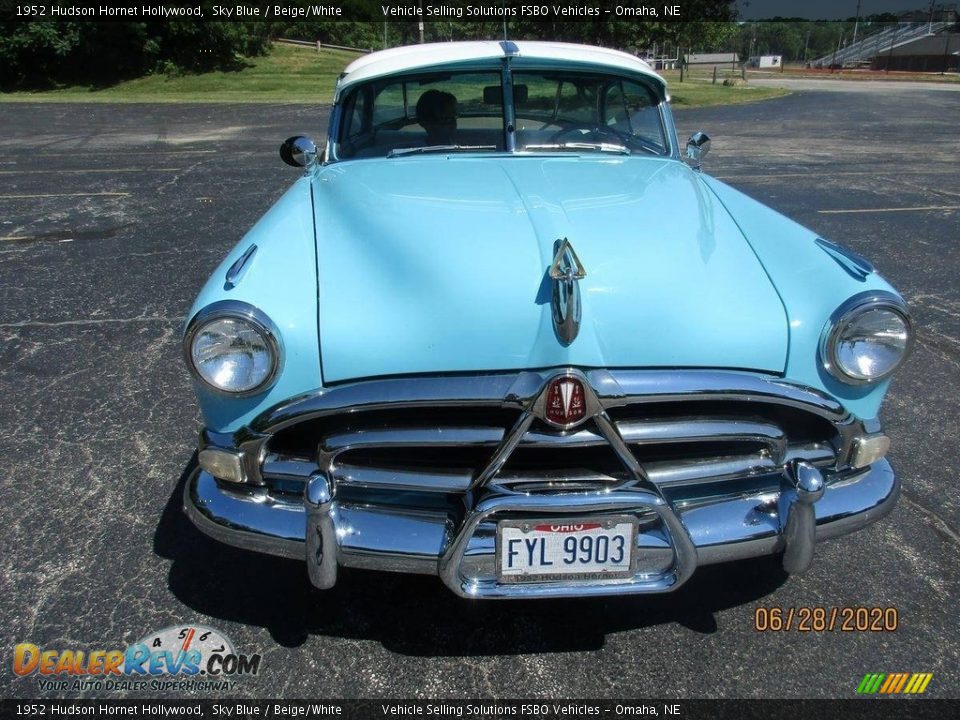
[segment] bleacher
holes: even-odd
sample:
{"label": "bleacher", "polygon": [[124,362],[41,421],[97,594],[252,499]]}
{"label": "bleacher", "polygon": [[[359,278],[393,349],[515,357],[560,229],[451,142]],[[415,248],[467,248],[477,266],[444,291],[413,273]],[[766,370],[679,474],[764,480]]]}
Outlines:
{"label": "bleacher", "polygon": [[868,62],[875,57],[919,38],[935,34],[952,23],[939,21],[938,22],[900,23],[876,33],[868,35],[848,46],[841,48],[837,51],[811,61],[811,67],[849,67]]}

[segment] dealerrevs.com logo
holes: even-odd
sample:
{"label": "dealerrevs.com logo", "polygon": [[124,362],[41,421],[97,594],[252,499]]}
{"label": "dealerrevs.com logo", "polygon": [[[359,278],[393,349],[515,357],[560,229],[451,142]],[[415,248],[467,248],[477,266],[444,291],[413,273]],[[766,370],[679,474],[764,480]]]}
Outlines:
{"label": "dealerrevs.com logo", "polygon": [[173,626],[148,634],[126,648],[85,650],[41,648],[32,643],[20,643],[14,648],[13,671],[19,677],[36,676],[40,690],[69,691],[95,690],[100,691],[221,691],[233,689],[239,677],[259,674],[261,654],[240,654],[226,635],[209,627],[194,625],[190,626]]}

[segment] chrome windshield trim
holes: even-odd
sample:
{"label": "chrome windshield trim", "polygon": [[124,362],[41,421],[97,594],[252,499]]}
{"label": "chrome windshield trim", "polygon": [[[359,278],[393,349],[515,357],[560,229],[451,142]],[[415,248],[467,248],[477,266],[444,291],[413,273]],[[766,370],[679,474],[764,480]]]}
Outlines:
{"label": "chrome windshield trim", "polygon": [[530,152],[555,151],[566,151],[570,150],[577,151],[584,150],[629,155],[633,154],[630,149],[623,145],[610,143],[598,142],[594,143],[582,142],[566,142],[562,143],[530,144],[523,145],[520,150]]}
{"label": "chrome windshield trim", "polygon": [[406,148],[395,148],[389,151],[385,157],[390,158],[419,154],[433,154],[471,152],[486,150],[497,150],[496,145],[470,145],[449,144],[445,145],[440,145]]}

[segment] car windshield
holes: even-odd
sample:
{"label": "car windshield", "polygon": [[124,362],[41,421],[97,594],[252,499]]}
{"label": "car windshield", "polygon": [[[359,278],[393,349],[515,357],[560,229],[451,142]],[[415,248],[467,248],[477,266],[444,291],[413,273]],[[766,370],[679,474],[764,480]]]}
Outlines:
{"label": "car windshield", "polygon": [[[349,91],[342,100],[340,123],[332,149],[334,159],[385,157],[395,158],[433,153],[480,152],[503,152],[506,148],[504,125],[505,113],[500,71],[415,74],[389,77],[365,83]],[[656,93],[642,81],[601,74],[570,71],[514,71],[511,76],[513,90],[514,150],[521,152],[564,152],[668,155],[669,148]]]}
{"label": "car windshield", "polygon": [[668,149],[656,95],[646,85],[614,76],[588,75],[573,73],[537,73],[515,72],[514,77],[514,91],[517,149],[547,149],[550,145],[577,149],[592,146],[599,152],[609,152],[613,149],[639,153],[667,154]]}
{"label": "car windshield", "polygon": [[501,151],[504,146],[501,76],[499,72],[454,73],[391,77],[365,84],[352,91],[344,100],[342,125],[336,151],[337,159],[392,156],[396,157],[413,154],[399,151],[418,149],[427,152],[434,148],[449,152],[464,151],[474,152],[481,148]]}

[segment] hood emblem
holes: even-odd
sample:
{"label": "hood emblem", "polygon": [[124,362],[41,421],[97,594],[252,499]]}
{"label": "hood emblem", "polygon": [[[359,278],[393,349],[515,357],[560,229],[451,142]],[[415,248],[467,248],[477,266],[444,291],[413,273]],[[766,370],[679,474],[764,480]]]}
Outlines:
{"label": "hood emblem", "polygon": [[551,305],[554,328],[558,339],[563,345],[570,345],[578,335],[581,321],[581,301],[578,281],[586,276],[586,272],[567,237],[554,242],[554,259],[548,272],[553,284]]}
{"label": "hood emblem", "polygon": [[543,410],[545,419],[550,423],[559,427],[568,428],[582,421],[586,416],[586,393],[582,382],[578,378],[567,376],[560,376],[550,381],[546,394],[546,399]]}

